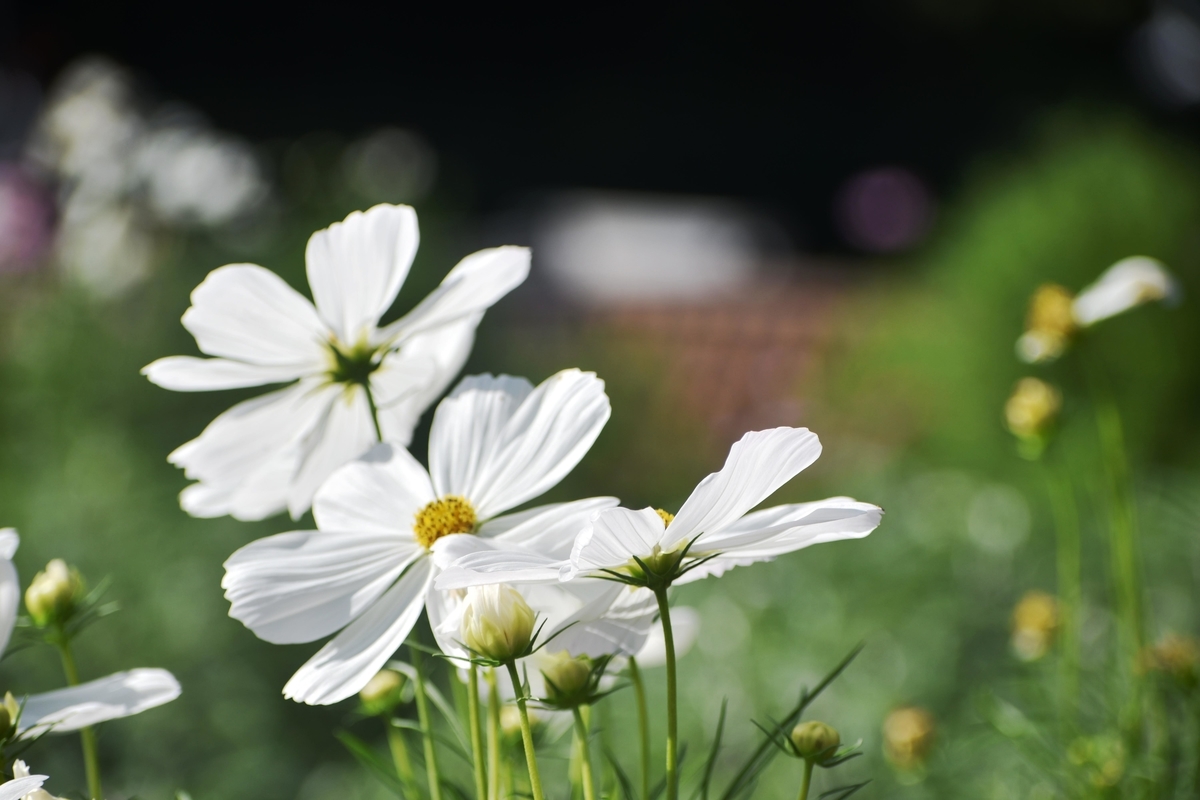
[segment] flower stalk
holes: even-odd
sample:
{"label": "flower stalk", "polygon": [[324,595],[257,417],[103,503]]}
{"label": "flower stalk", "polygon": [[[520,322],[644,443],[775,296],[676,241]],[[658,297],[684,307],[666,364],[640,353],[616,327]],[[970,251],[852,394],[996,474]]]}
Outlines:
{"label": "flower stalk", "polygon": [[532,735],[523,686],[516,667],[515,660],[511,659],[505,662],[512,683],[520,718],[522,738],[530,781],[533,800],[544,800],[544,798]]}
{"label": "flower stalk", "polygon": [[469,667],[468,717],[470,729],[476,796],[480,800],[486,800],[487,792],[479,701],[479,684],[478,667],[473,661]]}
{"label": "flower stalk", "polygon": [[415,776],[408,751],[407,744],[404,739],[402,731],[389,719],[386,719],[388,744],[398,776],[409,795],[415,798],[419,796]]}
{"label": "flower stalk", "polygon": [[630,677],[634,688],[637,705],[639,725],[640,751],[641,756],[642,800],[650,800],[650,762],[649,719],[645,688],[637,661],[635,657],[630,657],[629,662]]}
{"label": "flower stalk", "polygon": [[654,590],[660,613],[664,637],[666,656],[667,684],[667,731],[666,754],[666,800],[677,800],[678,790],[677,761],[677,697],[675,648],[666,586],[660,586]]}
{"label": "flower stalk", "polygon": [[812,774],[814,767],[814,762],[807,759],[804,763],[804,768],[802,780],[798,796],[798,800],[807,800],[810,788]]}
{"label": "flower stalk", "polygon": [[[93,727],[89,726],[80,729],[80,735],[89,797],[93,800],[103,800],[96,735]],[[69,686],[76,686],[80,684],[78,669],[70,645],[69,637],[59,624],[56,639],[56,644],[59,651],[66,679]]]}
{"label": "flower stalk", "polygon": [[486,681],[488,685],[487,765],[488,789],[487,800],[500,800],[500,700],[494,668],[488,668],[486,675]]}
{"label": "flower stalk", "polygon": [[441,800],[440,781],[432,730],[432,725],[428,707],[421,653],[414,647],[410,647],[416,678],[416,701],[418,712],[418,719],[422,734],[430,800]]}
{"label": "flower stalk", "polygon": [[596,797],[590,750],[588,726],[584,719],[583,709],[577,706],[572,709],[574,718],[575,735],[579,750],[581,773],[581,781],[583,788],[584,800],[595,800]]}

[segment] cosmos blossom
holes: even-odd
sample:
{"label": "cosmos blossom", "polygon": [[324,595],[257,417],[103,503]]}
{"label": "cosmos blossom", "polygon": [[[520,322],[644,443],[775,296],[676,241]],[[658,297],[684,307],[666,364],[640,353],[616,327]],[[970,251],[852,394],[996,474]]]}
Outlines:
{"label": "cosmos blossom", "polygon": [[295,519],[309,509],[316,490],[332,472],[384,439],[406,446],[422,413],[447,387],[469,356],[475,329],[487,309],[525,279],[531,258],[527,248],[499,246],[466,256],[424,300],[393,324],[379,326],[406,278],[419,243],[416,212],[408,206],[378,205],[313,234],[306,249],[307,276],[313,297],[311,302],[271,271],[253,264],[230,264],[212,271],[195,290],[182,322],[207,358],[176,356],[159,359],[142,370],[151,382],[174,391],[208,391],[286,383],[290,385],[238,404],[221,414],[196,438],[170,453],[169,460],[196,481],[181,493],[181,505],[192,516],[261,519],[287,509]]}

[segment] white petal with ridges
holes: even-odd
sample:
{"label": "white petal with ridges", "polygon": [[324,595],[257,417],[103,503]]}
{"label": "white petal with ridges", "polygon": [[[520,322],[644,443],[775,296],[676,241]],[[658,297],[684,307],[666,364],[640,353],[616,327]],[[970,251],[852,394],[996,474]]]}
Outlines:
{"label": "white petal with ridges", "polygon": [[344,344],[353,345],[370,332],[392,304],[407,275],[419,243],[419,234],[416,213],[410,206],[379,204],[364,212],[352,211],[345,219],[313,234],[307,244],[306,259],[308,280],[319,313]]}
{"label": "white petal with ridges", "polygon": [[497,544],[520,546],[550,558],[564,559],[569,557],[576,538],[602,509],[618,507],[620,501],[614,497],[596,497],[568,502],[544,505],[489,520],[480,526],[479,537],[494,538]]}
{"label": "white petal with ridges", "polygon": [[416,459],[404,448],[385,443],[374,446],[358,459],[336,470],[318,492],[314,501],[313,513],[319,528],[324,531],[350,531],[366,533],[384,533],[403,536],[413,543],[411,531],[415,513],[435,498],[428,475]]}
{"label": "white petal with ridges", "polygon": [[423,609],[432,566],[428,558],[419,558],[407,571],[376,603],[328,643],[296,672],[284,687],[284,697],[312,705],[327,705],[348,698],[362,689],[404,641]]}
{"label": "white petal with ridges", "polygon": [[438,494],[459,494],[469,499],[483,520],[543,494],[568,474],[587,452],[612,413],[602,381],[593,374],[573,369],[556,373],[530,392],[526,382],[506,377],[476,376],[468,379],[437,409],[430,435],[430,466]]}
{"label": "white petal with ridges", "polygon": [[191,294],[192,305],[182,317],[183,326],[194,336],[201,351],[209,355],[266,366],[287,366],[310,372],[320,371],[328,367],[326,344],[330,330],[321,320],[312,304],[273,272],[253,264],[232,264],[213,270]]}
{"label": "white petal with ridges", "polygon": [[111,720],[135,715],[176,699],[181,693],[180,685],[171,673],[162,669],[142,668],[117,673],[75,686],[30,696],[26,699],[20,719],[19,731],[25,737],[34,737],[46,732],[65,733]]}
{"label": "white petal with ridges", "polygon": [[141,373],[157,386],[174,391],[209,391],[258,386],[267,384],[289,382],[307,374],[308,368],[291,365],[265,366],[218,358],[205,359],[186,356],[173,356],[156,360],[142,369]]}
{"label": "white petal with ridges", "polygon": [[654,509],[648,508],[635,511],[623,508],[614,508],[601,511],[591,525],[580,534],[574,545],[570,560],[570,568],[563,576],[569,579],[581,574],[604,569],[613,569],[630,565],[634,556],[644,558],[652,553],[655,546],[660,546],[667,532],[662,519]]}
{"label": "white petal with ridges", "polygon": [[363,454],[378,440],[366,394],[360,385],[334,387],[340,390],[334,397],[325,414],[305,437],[302,443],[299,468],[289,488],[287,503],[293,519],[297,519],[308,510],[318,489],[335,470]]}
{"label": "white petal with ridges", "polygon": [[346,626],[371,606],[421,552],[416,543],[389,533],[368,532],[346,533],[300,531],[268,536],[238,550],[225,562],[225,575],[221,584],[231,605],[230,616],[242,622],[261,639],[278,644],[309,642],[328,635]]}
{"label": "white petal with ridges", "polygon": [[525,280],[529,271],[531,255],[528,247],[504,246],[479,251],[464,258],[448,273],[439,286],[411,311],[399,320],[379,332],[377,340],[402,342],[414,336],[486,310]]}
{"label": "white petal with ridges", "polygon": [[44,775],[30,775],[25,777],[16,778],[0,785],[0,800],[22,800],[25,796],[38,790],[49,777]]}
{"label": "white petal with ridges", "polygon": [[804,428],[782,427],[748,433],[733,445],[722,469],[704,478],[685,502],[667,530],[663,545],[664,549],[669,549],[704,532],[716,532],[730,525],[773,493],[797,474],[817,460],[821,452],[821,445],[816,435]]}
{"label": "white petal with ridges", "polygon": [[1172,299],[1179,291],[1178,284],[1162,263],[1155,259],[1143,256],[1134,256],[1122,260],[1112,265],[1092,284],[1079,292],[1072,304],[1072,311],[1077,323],[1086,327],[1148,302]]}

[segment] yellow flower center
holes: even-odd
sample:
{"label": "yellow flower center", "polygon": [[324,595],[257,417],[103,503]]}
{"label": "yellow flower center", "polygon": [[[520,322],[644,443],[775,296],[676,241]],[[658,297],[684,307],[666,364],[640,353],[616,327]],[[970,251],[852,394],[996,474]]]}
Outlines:
{"label": "yellow flower center", "polygon": [[453,534],[472,533],[477,521],[476,513],[471,503],[461,496],[449,495],[431,502],[416,513],[413,529],[416,540],[426,549],[430,549],[437,540],[445,536]]}
{"label": "yellow flower center", "polygon": [[670,525],[673,520],[675,515],[660,508],[661,509],[655,509],[656,512],[664,522],[664,525]]}
{"label": "yellow flower center", "polygon": [[1074,332],[1077,327],[1072,307],[1074,296],[1064,287],[1054,284],[1046,284],[1039,287],[1031,300],[1026,323],[1027,330],[1051,337],[1065,338]]}

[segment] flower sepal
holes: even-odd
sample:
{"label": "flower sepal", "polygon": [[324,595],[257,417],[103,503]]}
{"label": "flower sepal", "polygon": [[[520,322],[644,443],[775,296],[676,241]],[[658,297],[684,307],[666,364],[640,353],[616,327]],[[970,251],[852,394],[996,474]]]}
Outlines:
{"label": "flower sepal", "polygon": [[687,542],[683,547],[670,551],[663,551],[656,544],[652,553],[647,557],[631,556],[631,564],[618,569],[603,569],[594,577],[619,582],[633,587],[646,588],[654,592],[664,591],[681,577],[719,555],[714,553],[689,558],[689,552],[696,539]]}
{"label": "flower sepal", "polygon": [[626,685],[620,684],[601,690],[600,685],[609,664],[613,658],[613,654],[606,654],[594,659],[586,655],[573,657],[565,651],[542,657],[541,671],[546,688],[544,697],[534,699],[540,707],[552,710],[569,711],[578,707],[592,705]]}

